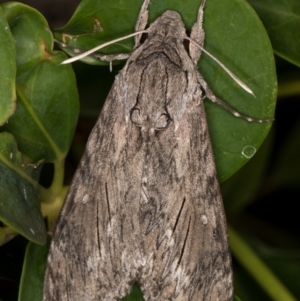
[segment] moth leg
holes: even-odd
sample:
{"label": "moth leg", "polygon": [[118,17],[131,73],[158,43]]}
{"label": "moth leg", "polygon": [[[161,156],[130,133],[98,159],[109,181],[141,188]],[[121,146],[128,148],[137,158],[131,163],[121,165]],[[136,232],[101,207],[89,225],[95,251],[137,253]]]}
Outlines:
{"label": "moth leg", "polygon": [[111,73],[112,71],[112,65],[113,61],[118,60],[127,60],[131,55],[131,53],[127,53],[108,55],[104,55],[95,53],[94,55],[93,53],[93,57],[102,61],[104,61],[109,62],[110,70]]}
{"label": "moth leg", "polygon": [[[135,32],[139,31],[144,30],[147,24],[148,20],[148,6],[150,2],[150,0],[144,0],[143,4],[139,13],[135,26]],[[138,35],[134,37],[135,41],[135,47],[133,48],[137,48],[140,44],[141,36],[143,35]]]}
{"label": "moth leg", "polygon": [[131,53],[124,53],[108,55],[100,54],[95,53],[94,55],[93,53],[93,57],[98,59],[102,61],[108,62],[112,62],[116,60],[127,60],[131,55]]}
{"label": "moth leg", "polygon": [[246,115],[240,113],[232,108],[216,96],[214,94],[202,76],[198,72],[197,77],[198,81],[201,86],[205,92],[206,96],[213,102],[216,103],[221,106],[226,110],[236,117],[241,118],[249,122],[253,122],[260,123],[270,122],[274,121],[274,118],[259,119],[250,117]]}
{"label": "moth leg", "polygon": [[[204,42],[205,34],[203,27],[202,28],[203,22],[204,8],[206,0],[202,0],[201,4],[198,10],[197,22],[193,25],[191,32],[190,37],[193,40],[202,47],[203,47]],[[191,43],[190,42],[189,48],[190,56],[192,60],[196,65],[201,55],[201,50],[197,47]]]}

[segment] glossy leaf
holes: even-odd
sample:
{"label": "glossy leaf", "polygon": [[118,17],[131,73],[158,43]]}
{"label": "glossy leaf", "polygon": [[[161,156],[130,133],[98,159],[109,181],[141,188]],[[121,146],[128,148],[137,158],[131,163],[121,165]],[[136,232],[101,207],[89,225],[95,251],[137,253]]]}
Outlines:
{"label": "glossy leaf", "polygon": [[42,301],[44,275],[46,266],[46,260],[50,243],[50,239],[48,239],[46,245],[40,246],[30,242],[27,247],[24,261],[21,279],[18,301]]}
{"label": "glossy leaf", "polygon": [[231,177],[221,184],[221,189],[227,218],[230,222],[230,219],[239,216],[245,209],[248,205],[252,203],[259,189],[262,185],[266,171],[269,161],[271,152],[273,145],[274,135],[270,135],[275,133],[271,131],[267,138],[264,142],[262,146],[255,155],[253,159],[244,166],[236,173]]}
{"label": "glossy leaf", "polygon": [[[220,60],[245,83],[252,89],[256,97],[249,94],[242,89],[218,66],[205,55],[200,59],[199,66],[200,71],[215,94],[232,107],[241,113],[256,118],[271,118],[274,113],[277,91],[276,77],[273,53],[268,37],[259,19],[251,7],[243,0],[230,0],[222,1],[212,0],[207,2],[204,25],[206,32],[205,48]],[[272,124],[268,123],[261,124],[248,122],[244,120],[236,118],[217,105],[205,100],[208,121],[219,177],[221,181],[229,177],[253,156],[265,138]]]}
{"label": "glossy leaf", "polygon": [[300,38],[299,34],[300,30],[300,4],[299,0],[248,0],[260,17],[269,35],[275,53],[290,62],[300,67]]}
{"label": "glossy leaf", "polygon": [[13,114],[16,104],[15,79],[16,74],[15,53],[14,41],[10,31],[9,26],[3,12],[3,11],[0,5],[0,42],[1,46],[0,57],[0,95],[0,126]]}
{"label": "glossy leaf", "polygon": [[33,242],[41,244],[45,243],[46,237],[46,231],[44,221],[41,213],[36,181],[39,177],[40,165],[22,165],[22,154],[18,151],[16,142],[13,136],[8,133],[2,133],[0,136],[0,218],[2,221]]}
{"label": "glossy leaf", "polygon": [[[88,0],[82,0],[76,11],[68,23],[58,31],[62,36],[58,35],[59,39],[71,46],[81,48],[79,49],[88,50],[102,43],[134,32],[134,26],[140,8],[142,4],[142,0],[129,0],[116,3],[112,1]],[[133,38],[116,44],[103,49],[102,53],[113,54],[111,53],[131,52],[133,47]],[[103,65],[101,61],[93,59],[87,59],[88,62]]]}
{"label": "glossy leaf", "polygon": [[78,111],[78,98],[75,79],[71,66],[62,66],[58,64],[65,59],[65,55],[61,52],[52,51],[53,43],[52,35],[43,16],[33,9],[20,3],[12,2],[1,5],[4,11],[16,43],[17,79],[17,108],[15,113],[9,120],[2,129],[11,133],[16,137],[20,151],[35,161],[42,159],[47,161],[60,160],[64,159],[68,151],[77,121]]}
{"label": "glossy leaf", "polygon": [[[204,54],[199,63],[199,69],[215,94],[238,111],[255,118],[269,118],[273,116],[277,89],[273,51],[266,32],[259,19],[249,4],[243,0],[208,0],[206,6],[204,20],[204,27],[206,34],[205,47],[253,90],[256,96],[255,98],[246,92],[235,83],[222,68]],[[207,116],[219,177],[221,181],[227,178],[249,160],[261,144],[271,127],[271,123],[259,124],[252,123],[236,118],[217,105],[205,100]],[[65,33],[63,37],[63,41],[77,48],[89,49],[108,40],[131,33],[142,1],[136,0],[132,13],[136,16],[130,19],[131,24],[127,23],[129,19],[125,17],[128,12],[127,2],[118,3],[117,7],[110,7],[109,1],[84,0],[69,23],[62,29]],[[171,9],[180,12],[188,31],[195,21],[200,0],[180,1],[154,1],[150,4],[150,23],[166,10]],[[113,50],[107,49],[107,53],[122,52],[128,49],[128,40],[117,44]],[[113,24],[109,26],[101,25],[104,30],[100,32],[93,30],[93,15],[102,24]],[[112,30],[122,27],[119,33],[109,31],[112,25],[116,26]],[[126,21],[123,27],[124,18]]]}

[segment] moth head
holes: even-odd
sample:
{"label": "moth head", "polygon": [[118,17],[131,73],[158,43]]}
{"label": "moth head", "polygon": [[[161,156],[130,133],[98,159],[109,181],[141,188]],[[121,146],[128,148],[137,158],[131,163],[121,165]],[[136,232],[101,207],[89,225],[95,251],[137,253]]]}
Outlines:
{"label": "moth head", "polygon": [[178,38],[186,36],[185,31],[186,31],[180,15],[177,12],[168,10],[168,11],[164,12],[160,17],[156,19],[156,21],[151,24],[149,28],[149,37],[158,35],[161,36],[170,36]]}

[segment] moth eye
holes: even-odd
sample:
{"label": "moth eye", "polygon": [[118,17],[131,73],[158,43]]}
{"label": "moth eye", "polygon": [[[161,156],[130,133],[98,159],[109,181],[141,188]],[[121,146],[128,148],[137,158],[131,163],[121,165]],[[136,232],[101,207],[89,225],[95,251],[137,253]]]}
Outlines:
{"label": "moth eye", "polygon": [[166,128],[167,127],[170,120],[170,116],[168,114],[164,113],[160,115],[156,122],[155,127],[158,130],[162,130]]}
{"label": "moth eye", "polygon": [[130,117],[132,122],[136,125],[140,127],[142,126],[142,117],[140,113],[140,109],[138,108],[134,108],[131,111],[131,113]]}

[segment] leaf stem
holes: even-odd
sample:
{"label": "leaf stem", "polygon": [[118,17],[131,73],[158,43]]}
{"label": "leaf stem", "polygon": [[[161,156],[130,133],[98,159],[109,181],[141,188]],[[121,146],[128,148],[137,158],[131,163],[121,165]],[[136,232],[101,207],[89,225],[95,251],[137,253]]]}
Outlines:
{"label": "leaf stem", "polygon": [[227,228],[229,233],[231,250],[235,257],[239,262],[253,277],[258,283],[265,291],[274,301],[297,301],[295,298],[284,285],[269,268],[257,255],[243,239],[230,227]]}
{"label": "leaf stem", "polygon": [[57,196],[52,198],[52,202],[50,203],[44,203],[46,202],[41,203],[41,207],[42,213],[44,217],[47,217],[48,225],[48,229],[49,231],[53,231],[55,225],[58,217],[61,210],[62,205],[64,201],[69,188],[69,186],[63,186],[59,194]]}
{"label": "leaf stem", "polygon": [[68,186],[63,186],[64,182],[64,160],[58,160],[54,162],[54,175],[52,183],[50,189],[45,189],[41,187],[40,192],[41,200],[42,200],[41,204],[41,208],[43,216],[47,217],[48,223],[48,228],[51,232],[53,230],[60,211],[65,198],[69,188]]}
{"label": "leaf stem", "polygon": [[60,193],[61,189],[63,188],[64,176],[65,160],[61,160],[59,161],[55,161],[54,164],[54,176],[53,181],[51,187],[53,194],[57,194]]}

